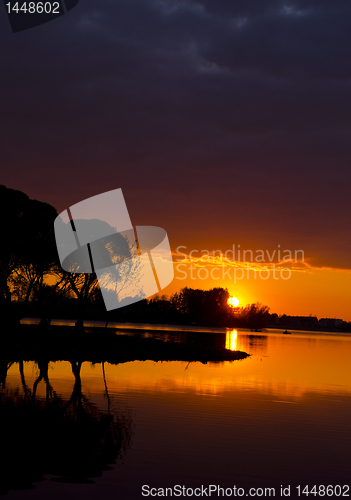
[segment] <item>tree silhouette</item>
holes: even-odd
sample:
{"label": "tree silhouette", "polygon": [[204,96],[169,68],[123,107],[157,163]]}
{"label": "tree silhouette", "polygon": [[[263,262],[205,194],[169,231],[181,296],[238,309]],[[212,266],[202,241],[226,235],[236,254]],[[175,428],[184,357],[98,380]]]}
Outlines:
{"label": "tree silhouette", "polygon": [[[0,205],[2,216],[3,239],[0,248],[0,311],[5,322],[12,322],[26,314],[28,303],[34,292],[35,287],[38,291],[44,284],[45,275],[49,274],[57,258],[57,254],[54,237],[53,226],[54,219],[57,215],[56,210],[49,204],[30,199],[24,193],[0,186]],[[12,296],[22,301],[22,308],[17,313],[17,319],[12,315],[11,300]]]}
{"label": "tree silhouette", "polygon": [[229,308],[227,303],[229,296],[228,290],[219,287],[208,290],[193,289],[186,287],[174,294],[171,298],[171,305],[175,308],[189,321],[199,324],[216,325],[224,325],[228,316]]}
{"label": "tree silhouette", "polygon": [[242,314],[246,322],[246,327],[251,328],[258,329],[263,328],[266,326],[269,319],[269,307],[261,304],[257,302],[247,306],[244,308]]}
{"label": "tree silhouette", "polygon": [[98,220],[76,220],[74,224],[83,229],[88,230],[93,234],[103,230],[111,233],[111,235],[92,242],[90,246],[94,271],[100,270],[99,282],[95,272],[87,273],[86,271],[90,266],[89,254],[80,249],[70,255],[65,261],[65,268],[72,272],[63,271],[59,266],[55,269],[54,274],[59,284],[59,289],[69,290],[77,300],[76,312],[77,316],[76,327],[77,331],[83,331],[83,321],[89,303],[93,301],[102,303],[101,286],[117,297],[133,283],[135,285],[139,282],[141,266],[137,258],[138,254],[136,243],[130,236],[129,231],[125,234],[119,233],[105,222]]}

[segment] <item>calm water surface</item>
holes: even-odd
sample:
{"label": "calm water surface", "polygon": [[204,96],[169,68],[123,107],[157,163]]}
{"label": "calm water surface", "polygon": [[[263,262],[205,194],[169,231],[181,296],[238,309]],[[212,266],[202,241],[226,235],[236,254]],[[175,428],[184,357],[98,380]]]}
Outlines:
{"label": "calm water surface", "polygon": [[[229,330],[225,333],[201,333],[216,336],[216,343],[225,344],[227,349],[242,350],[252,355],[246,360],[213,364],[174,362],[132,362],[116,365],[83,363],[79,376],[73,377],[72,364],[66,361],[49,364],[46,378],[38,380],[39,368],[35,362],[24,363],[22,377],[18,362],[10,366],[3,390],[4,398],[11,398],[21,417],[18,425],[29,416],[22,406],[25,398],[42,402],[42,412],[49,403],[67,413],[67,407],[75,420],[79,410],[90,414],[95,422],[106,422],[108,418],[117,419],[119,446],[115,455],[116,461],[108,471],[106,465],[112,461],[107,455],[97,478],[90,472],[90,481],[57,480],[59,475],[45,475],[43,481],[33,482],[34,489],[8,491],[4,498],[25,500],[74,498],[135,499],[144,498],[141,494],[142,484],[158,488],[184,485],[190,488],[212,484],[227,487],[257,488],[276,487],[276,497],[280,498],[280,485],[291,486],[290,498],[297,498],[295,485],[345,485],[351,483],[351,335],[300,333],[288,335],[273,330],[260,333]],[[152,331],[147,328],[137,334],[186,343],[188,332]],[[72,453],[69,446],[62,449],[54,438],[49,454],[61,454],[57,461],[68,461]],[[17,456],[18,464],[32,459],[28,451]],[[92,424],[88,423],[84,432],[88,433]],[[44,425],[45,433],[51,434]]]}

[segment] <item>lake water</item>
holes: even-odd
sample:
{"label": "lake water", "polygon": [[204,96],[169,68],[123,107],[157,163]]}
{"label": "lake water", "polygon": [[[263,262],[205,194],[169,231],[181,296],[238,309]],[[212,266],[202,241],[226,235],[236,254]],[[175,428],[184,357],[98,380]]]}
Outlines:
{"label": "lake water", "polygon": [[[349,498],[351,491],[345,486],[351,484],[351,335],[303,332],[283,335],[281,331],[269,330],[259,333],[244,331],[228,330],[200,334],[213,336],[228,349],[245,351],[252,356],[242,361],[203,364],[199,363],[137,361],[116,365],[83,363],[74,378],[71,362],[65,361],[39,365],[32,362],[12,364],[8,370],[6,381],[1,390],[4,411],[9,413],[1,425],[9,427],[3,436],[11,450],[3,475],[20,480],[27,469],[29,484],[22,482],[21,487],[33,489],[10,490],[3,498],[29,500],[40,499],[142,499],[151,488],[172,488],[176,485],[188,487],[188,495],[199,493],[195,488],[222,487],[220,498],[246,496],[250,493],[265,497],[264,488],[275,488],[275,498],[287,498],[290,489],[290,498],[320,498],[312,494],[299,496],[297,487],[332,486],[330,498]],[[145,327],[138,332],[127,328],[126,333],[186,342],[188,333],[183,330],[162,332]],[[45,477],[40,482],[40,473],[32,476],[28,471],[38,459]],[[68,472],[76,459],[81,464],[75,478]],[[24,436],[15,440],[16,430]],[[60,427],[63,421],[65,426],[65,437]],[[211,496],[218,499],[218,491],[213,491]],[[94,454],[88,455],[94,445]]]}

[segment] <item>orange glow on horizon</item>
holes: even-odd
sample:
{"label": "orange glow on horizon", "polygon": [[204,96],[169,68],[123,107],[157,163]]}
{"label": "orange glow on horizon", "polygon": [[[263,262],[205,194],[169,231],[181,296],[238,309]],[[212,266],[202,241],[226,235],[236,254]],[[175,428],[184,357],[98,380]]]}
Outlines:
{"label": "orange glow on horizon", "polygon": [[[262,272],[262,280],[259,274],[252,271],[243,273],[242,279],[233,280],[233,270],[231,275],[225,275],[226,267],[222,272],[222,268],[215,269],[211,275],[213,267],[208,263],[202,263],[202,270],[199,276],[196,270],[192,272],[190,263],[181,263],[181,267],[175,264],[175,280],[162,291],[167,295],[177,292],[184,287],[206,290],[217,287],[227,288],[231,296],[240,295],[240,304],[244,306],[252,303],[259,302],[269,307],[271,313],[301,316],[316,316],[320,318],[337,318],[347,321],[351,321],[351,314],[349,304],[351,292],[351,274],[350,270],[312,269],[305,270],[299,269],[292,269],[290,279],[287,273],[283,274],[283,279],[277,271],[275,278],[272,272],[269,277],[267,272]],[[241,278],[241,272],[236,275]],[[208,276],[206,276],[205,268],[208,272]]]}

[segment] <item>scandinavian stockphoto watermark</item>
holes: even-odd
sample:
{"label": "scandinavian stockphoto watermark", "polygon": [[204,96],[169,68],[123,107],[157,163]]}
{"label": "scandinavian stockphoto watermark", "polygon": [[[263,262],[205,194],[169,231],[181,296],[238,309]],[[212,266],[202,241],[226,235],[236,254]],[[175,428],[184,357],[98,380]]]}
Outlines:
{"label": "scandinavian stockphoto watermark", "polygon": [[61,213],[54,222],[55,236],[61,266],[64,271],[80,275],[95,273],[98,281],[106,309],[113,310],[139,301],[161,291],[173,280],[174,274],[172,255],[166,231],[162,228],[151,226],[141,226],[133,227],[121,189],[115,189],[79,202]]}
{"label": "scandinavian stockphoto watermark", "polygon": [[297,250],[281,249],[279,243],[276,249],[272,250],[259,250],[242,249],[240,244],[237,245],[233,244],[231,249],[225,251],[217,250],[204,250],[193,249],[189,252],[186,246],[178,246],[176,250],[176,268],[177,274],[176,279],[181,280],[204,280],[211,279],[215,281],[220,280],[229,280],[235,282],[245,279],[257,279],[268,280],[269,278],[287,280],[291,278],[292,274],[292,268],[296,267],[296,264],[303,265],[305,261],[304,250]]}

